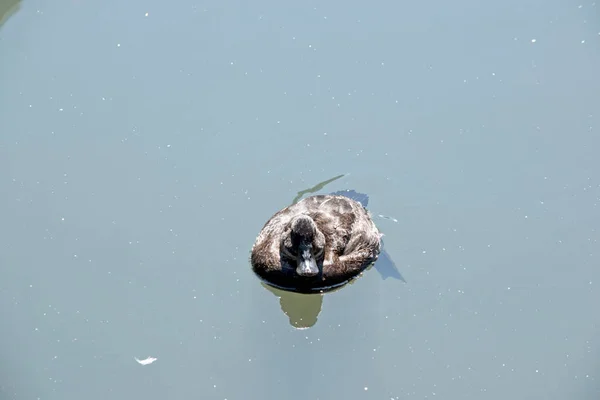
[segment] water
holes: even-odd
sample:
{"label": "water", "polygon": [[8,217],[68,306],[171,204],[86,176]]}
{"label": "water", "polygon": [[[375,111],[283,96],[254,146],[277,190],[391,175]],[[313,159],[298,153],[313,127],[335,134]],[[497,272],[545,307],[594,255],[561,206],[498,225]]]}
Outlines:
{"label": "water", "polygon": [[[598,4],[551,1],[480,3],[466,1],[423,3],[249,3],[32,1],[0,1],[0,293],[3,344],[0,348],[0,399],[204,398],[209,399],[482,399],[596,399],[599,394],[598,288],[600,175],[598,126],[600,51]],[[349,189],[368,195],[370,211],[399,220],[376,218],[389,256],[402,278],[386,277],[373,268],[356,282],[324,297],[300,297],[266,289],[250,271],[248,252],[264,221],[302,192],[336,177],[315,192],[325,193]],[[158,359],[145,367],[135,361],[150,356]]]}

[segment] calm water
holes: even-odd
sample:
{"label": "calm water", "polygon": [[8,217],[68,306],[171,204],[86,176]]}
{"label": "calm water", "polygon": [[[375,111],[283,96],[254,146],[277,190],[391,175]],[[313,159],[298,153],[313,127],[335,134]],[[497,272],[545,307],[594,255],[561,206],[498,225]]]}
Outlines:
{"label": "calm water", "polygon": [[[0,399],[403,399],[597,399],[600,394],[600,267],[600,77],[600,6],[591,1],[425,2],[248,2],[66,1],[0,0],[0,333]],[[368,195],[370,211],[398,219],[375,218],[385,237],[385,249],[404,280],[371,269],[357,282],[325,297],[290,295],[264,288],[250,270],[248,258],[251,245],[265,221],[299,194],[322,183],[318,193],[349,189]],[[135,358],[157,357],[152,365],[141,366]]]}

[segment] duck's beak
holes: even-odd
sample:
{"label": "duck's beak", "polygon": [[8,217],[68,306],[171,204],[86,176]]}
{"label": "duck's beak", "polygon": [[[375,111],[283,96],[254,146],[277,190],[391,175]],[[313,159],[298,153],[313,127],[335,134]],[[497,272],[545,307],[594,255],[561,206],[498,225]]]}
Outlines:
{"label": "duck's beak", "polygon": [[297,267],[296,271],[298,275],[305,277],[311,277],[317,275],[319,272],[316,261],[313,255],[311,250],[312,246],[308,245],[308,246],[301,245],[299,248],[299,254],[297,263]]}

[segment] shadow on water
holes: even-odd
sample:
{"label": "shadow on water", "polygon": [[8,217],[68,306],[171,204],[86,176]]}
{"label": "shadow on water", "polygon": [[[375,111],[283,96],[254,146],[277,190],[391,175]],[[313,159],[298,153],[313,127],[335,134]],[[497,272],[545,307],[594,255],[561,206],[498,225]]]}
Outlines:
{"label": "shadow on water", "polygon": [[304,194],[310,193],[314,193],[320,190],[330,183],[345,176],[345,174],[342,174],[320,183],[311,188],[303,190],[298,192],[297,195],[292,202],[292,205],[296,203],[302,198]]}
{"label": "shadow on water", "polygon": [[13,15],[20,9],[21,0],[0,0],[0,29],[4,23]]}
{"label": "shadow on water", "polygon": [[[281,310],[288,316],[290,324],[297,329],[306,329],[315,325],[322,308],[322,304],[325,293],[305,294],[292,292],[279,289],[261,281],[264,288],[268,290],[280,299]],[[382,279],[392,278],[406,282],[388,253],[382,239],[382,249],[378,259],[375,264],[367,268],[364,272],[368,271],[373,267],[377,270]],[[345,176],[345,173],[320,183],[311,188],[300,191],[294,199],[291,204],[295,204],[306,194],[317,192],[322,189],[328,184]],[[346,196],[359,202],[366,208],[368,204],[369,197],[365,194],[359,193],[353,190],[343,190],[329,194]],[[326,293],[331,293],[357,281],[353,278],[350,282]],[[395,219],[379,215],[384,218],[395,220]]]}

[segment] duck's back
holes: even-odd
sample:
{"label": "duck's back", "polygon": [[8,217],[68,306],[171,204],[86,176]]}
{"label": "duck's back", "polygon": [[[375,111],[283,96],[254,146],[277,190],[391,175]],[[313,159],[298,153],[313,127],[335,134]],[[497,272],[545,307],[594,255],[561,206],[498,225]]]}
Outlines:
{"label": "duck's back", "polygon": [[359,203],[347,197],[336,195],[317,195],[315,196],[307,197],[295,205],[301,211],[327,213],[333,215],[338,214],[342,214],[366,212],[363,206]]}
{"label": "duck's back", "polygon": [[379,234],[366,209],[359,203],[344,196],[320,195],[307,198],[298,204],[305,202],[301,206],[303,212],[311,216],[326,238],[345,246],[351,238],[353,236],[365,234],[370,235],[375,234]]}

